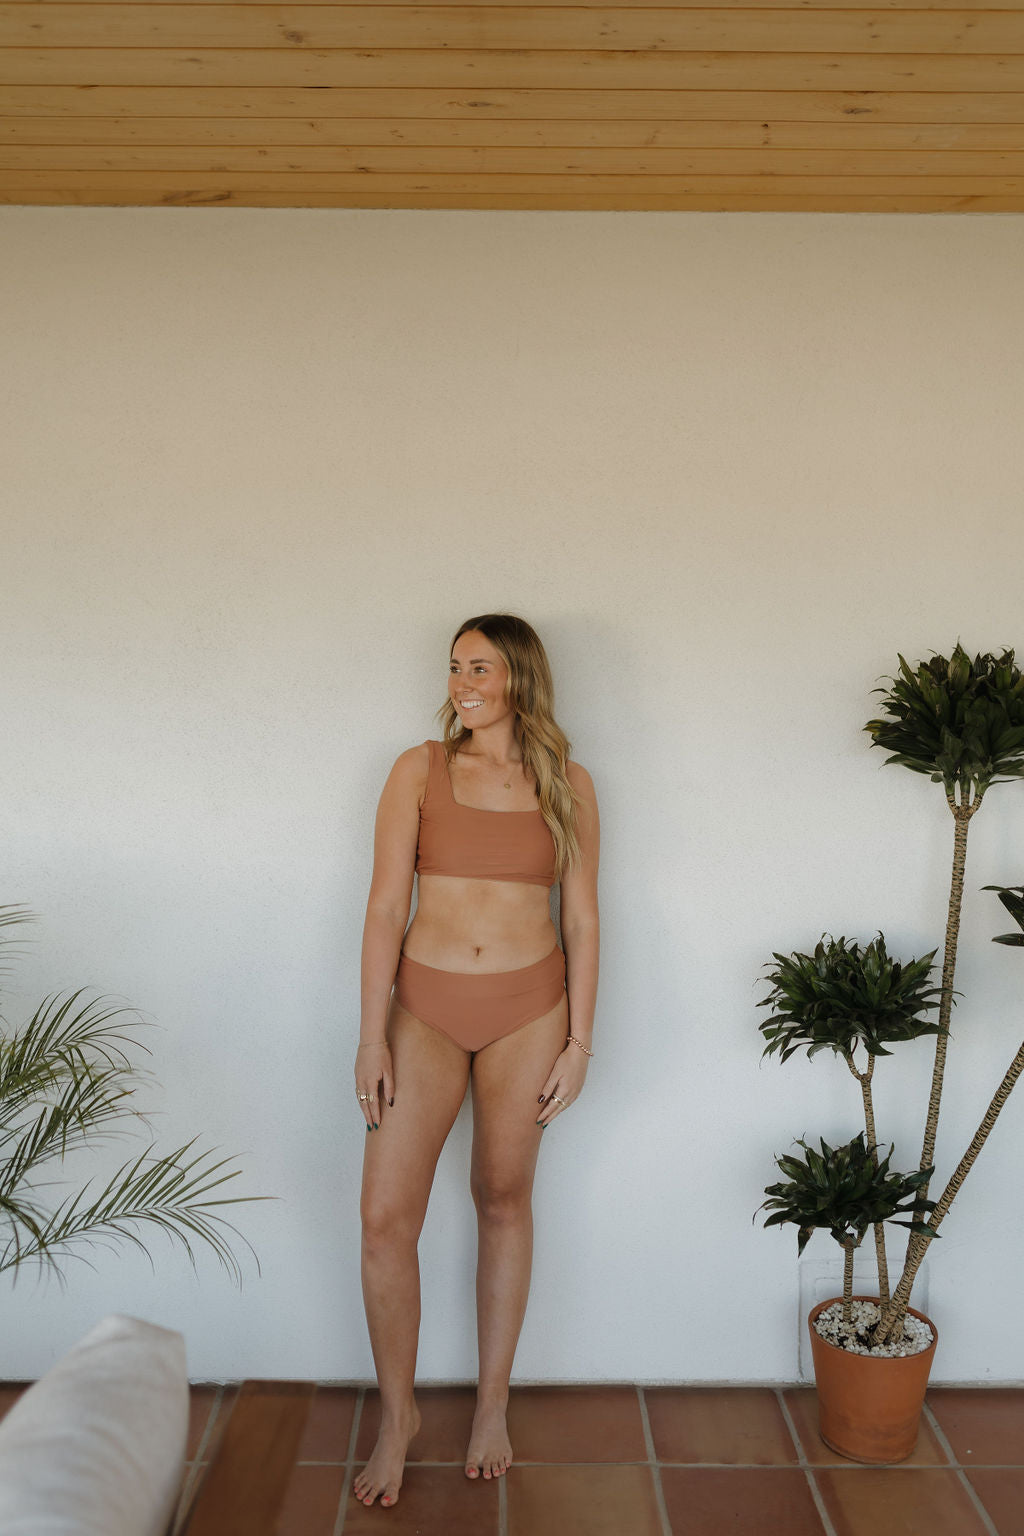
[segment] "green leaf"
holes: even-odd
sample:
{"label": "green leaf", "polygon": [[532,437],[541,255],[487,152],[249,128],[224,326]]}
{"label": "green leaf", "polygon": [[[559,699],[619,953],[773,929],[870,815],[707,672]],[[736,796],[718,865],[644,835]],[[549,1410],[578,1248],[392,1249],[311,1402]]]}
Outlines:
{"label": "green leaf", "polygon": [[[268,1197],[211,1197],[213,1191],[238,1176],[238,1170],[223,1172],[227,1158],[210,1163],[213,1153],[188,1156],[197,1137],[164,1157],[155,1156],[152,1147],[122,1165],[97,1195],[90,1185],[64,1198],[53,1213],[38,1205],[35,1192],[56,1180],[41,1176],[78,1149],[91,1149],[123,1131],[119,1123],[130,1117],[148,1123],[133,1103],[138,1087],[150,1076],[133,1065],[128,1048],[150,1051],[131,1031],[148,1023],[128,1007],[80,990],[48,997],[25,1027],[0,1034],[0,1207],[9,1235],[0,1255],[0,1273],[33,1258],[54,1270],[63,1285],[58,1259],[88,1242],[113,1247],[125,1243],[147,1251],[135,1228],[149,1223],[183,1244],[194,1267],[191,1239],[199,1238],[213,1248],[220,1263],[240,1279],[239,1264],[220,1229],[236,1230],[214,1208]],[[23,908],[0,908],[0,930],[25,919]]]}
{"label": "green leaf", "polygon": [[858,1045],[871,1057],[890,1055],[889,1045],[940,1032],[938,1024],[926,1016],[937,1009],[941,988],[929,984],[935,951],[904,963],[889,955],[881,932],[868,945],[823,934],[812,955],[776,953],[766,969],[771,989],[758,1005],[774,1011],[758,1026],[767,1043],[765,1053],[778,1053],[783,1063],[798,1049],[806,1049],[810,1058],[826,1048],[851,1060]]}
{"label": "green leaf", "polygon": [[911,667],[901,655],[898,677],[887,679],[891,687],[874,690],[882,695],[882,714],[864,727],[875,745],[890,753],[885,762],[896,763],[944,783],[948,795],[959,785],[979,798],[989,784],[1024,778],[1024,680],[1010,649],[998,656],[982,653],[972,660],[959,641],[948,659],[938,654]]}

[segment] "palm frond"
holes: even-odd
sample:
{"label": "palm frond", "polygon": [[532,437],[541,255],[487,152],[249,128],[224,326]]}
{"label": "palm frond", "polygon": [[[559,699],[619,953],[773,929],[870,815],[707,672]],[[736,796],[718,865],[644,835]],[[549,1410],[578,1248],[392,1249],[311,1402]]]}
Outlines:
{"label": "palm frond", "polygon": [[[133,1070],[130,1058],[114,1042],[130,1044],[152,1054],[144,1043],[126,1032],[127,1028],[156,1027],[127,1003],[100,994],[74,1009],[93,989],[81,988],[67,995],[56,993],[47,998],[27,1025],[0,1043],[0,1062],[4,1071],[19,1072],[52,1059],[83,1068],[89,1065],[85,1052],[89,1049],[125,1071]],[[130,1025],[115,1029],[110,1027],[110,1020],[130,1015]]]}
{"label": "palm frond", "polygon": [[[193,1242],[200,1240],[212,1247],[221,1265],[241,1284],[241,1271],[224,1232],[234,1232],[259,1260],[248,1241],[217,1208],[273,1196],[211,1196],[214,1191],[241,1171],[221,1172],[231,1159],[211,1162],[213,1152],[187,1157],[197,1137],[165,1158],[153,1157],[151,1148],[122,1164],[97,1195],[91,1185],[63,1198],[55,1211],[47,1213],[37,1201],[37,1191],[66,1180],[40,1178],[47,1164],[63,1161],[71,1151],[125,1135],[125,1119],[149,1123],[146,1112],[130,1101],[152,1074],[134,1065],[127,1049],[133,1046],[152,1054],[133,1031],[154,1025],[126,1002],[84,988],[47,997],[26,1026],[12,1031],[0,1018],[0,1235],[6,1229],[6,1245],[0,1253],[0,1271],[18,1269],[33,1257],[65,1283],[58,1260],[66,1254],[88,1261],[77,1249],[94,1244],[114,1248],[127,1241],[149,1254],[136,1229],[146,1223],[155,1224],[183,1245],[195,1270]],[[0,905],[0,930],[33,920],[26,907]],[[0,949],[11,942],[0,932]]]}
{"label": "palm frond", "polygon": [[133,1227],[151,1222],[182,1243],[195,1269],[195,1257],[188,1233],[211,1245],[220,1263],[241,1285],[241,1272],[237,1260],[218,1229],[226,1227],[242,1238],[259,1266],[258,1258],[245,1237],[214,1208],[219,1206],[273,1198],[269,1196],[237,1196],[230,1199],[209,1199],[210,1192],[239,1175],[240,1168],[214,1176],[232,1160],[228,1157],[204,1166],[216,1149],[183,1161],[199,1138],[193,1138],[166,1158],[152,1158],[150,1148],[115,1171],[99,1195],[86,1203],[91,1184],[67,1198],[48,1218],[24,1201],[0,1200],[0,1221],[7,1220],[12,1232],[0,1257],[0,1273],[32,1258],[57,1270],[56,1255],[71,1251],[71,1243],[96,1241],[106,1246],[127,1240],[148,1253]]}
{"label": "palm frond", "polygon": [[[36,921],[36,915],[28,907],[21,904],[0,904],[0,930],[26,925]],[[0,976],[9,976],[14,968],[6,962],[8,958],[17,959],[24,953],[24,947],[13,938],[0,931]]]}
{"label": "palm frond", "polygon": [[[70,1076],[60,1084],[62,1091],[58,1102],[42,1107],[31,1130],[26,1124],[26,1111],[41,1095],[2,1105],[0,1115],[0,1157],[9,1147],[6,1163],[0,1160],[0,1190],[11,1189],[39,1165],[55,1157],[63,1158],[81,1146],[99,1144],[126,1134],[125,1127],[112,1128],[112,1123],[129,1116],[149,1125],[145,1111],[124,1105],[124,1101],[132,1096],[134,1090],[124,1084],[124,1074],[117,1068],[93,1069],[84,1076]],[[47,1091],[55,1086],[54,1080],[46,1080]]]}

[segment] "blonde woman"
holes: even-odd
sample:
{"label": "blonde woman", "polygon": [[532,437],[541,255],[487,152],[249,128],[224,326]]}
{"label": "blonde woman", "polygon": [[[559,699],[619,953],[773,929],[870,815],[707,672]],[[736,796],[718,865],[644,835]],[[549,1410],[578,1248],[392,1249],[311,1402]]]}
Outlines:
{"label": "blonde woman", "polygon": [[[355,1068],[356,1094],[367,1126],[361,1207],[363,1294],[381,1401],[380,1433],[368,1463],[354,1478],[354,1495],[365,1504],[395,1505],[409,1443],[421,1424],[413,1393],[420,1313],[418,1243],[438,1157],[470,1085],[474,1112],[470,1189],[479,1221],[476,1284],[479,1373],[476,1407],[465,1460],[466,1477],[500,1478],[513,1462],[505,1415],[514,1356],[527,1304],[533,1245],[531,1189],[543,1131],[579,1097],[589,1064],[598,975],[598,810],[590,775],[568,757],[570,745],[554,718],[551,674],[542,643],[525,620],[492,613],[462,623],[451,646],[442,741],[427,741],[400,754],[383,789],[376,817],[374,863],[363,937],[361,1030]],[[550,912],[549,892],[560,881],[561,948]],[[415,873],[419,879],[417,911],[406,932]]]}

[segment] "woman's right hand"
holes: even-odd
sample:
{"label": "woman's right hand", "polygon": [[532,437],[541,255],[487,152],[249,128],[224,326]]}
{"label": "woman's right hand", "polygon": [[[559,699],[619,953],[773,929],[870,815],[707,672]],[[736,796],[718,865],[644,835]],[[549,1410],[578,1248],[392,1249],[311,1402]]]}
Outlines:
{"label": "woman's right hand", "polygon": [[381,1103],[379,1095],[381,1086],[390,1106],[394,1105],[394,1075],[390,1047],[385,1040],[379,1043],[361,1044],[356,1051],[355,1078],[358,1101],[367,1122],[367,1130],[379,1128],[381,1117]]}

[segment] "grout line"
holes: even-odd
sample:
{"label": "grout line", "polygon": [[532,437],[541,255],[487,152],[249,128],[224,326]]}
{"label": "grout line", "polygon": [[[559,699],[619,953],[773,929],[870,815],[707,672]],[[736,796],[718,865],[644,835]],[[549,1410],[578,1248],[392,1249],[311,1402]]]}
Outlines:
{"label": "grout line", "polygon": [[923,1403],[923,1413],[933,1432],[951,1467],[956,1467],[960,1465],[946,1435],[942,1429],[928,1403],[926,1398]]}
{"label": "grout line", "polygon": [[498,1478],[498,1536],[508,1536],[508,1495],[507,1491],[508,1477],[506,1473]]}
{"label": "grout line", "polygon": [[209,1445],[212,1435],[214,1426],[219,1420],[220,1414],[228,1384],[220,1384],[217,1388],[216,1395],[207,1418],[207,1422],[192,1461],[197,1464],[204,1459],[204,1454]]}
{"label": "grout line", "polygon": [[189,1473],[183,1483],[169,1529],[171,1536],[177,1536],[183,1531],[193,1498],[200,1465],[197,1459],[191,1465]]}
{"label": "grout line", "polygon": [[835,1529],[831,1521],[821,1493],[814,1478],[813,1472],[805,1453],[802,1443],[781,1388],[775,1388],[776,1397],[797,1453],[799,1464],[803,1472],[824,1532],[824,1536],[836,1536]]}
{"label": "grout line", "polygon": [[951,1466],[955,1470],[960,1482],[983,1524],[988,1536],[999,1536],[998,1531],[977,1493],[971,1484],[962,1465],[958,1462],[950,1444],[935,1415],[926,1399],[923,1406],[923,1411],[941,1447],[948,1458]]}
{"label": "grout line", "polygon": [[[218,1384],[207,1418],[206,1424],[191,1461],[190,1471],[181,1488],[171,1527],[175,1536],[184,1529],[196,1492],[199,1481],[210,1468],[203,1466],[204,1453],[210,1443],[213,1427],[219,1419],[227,1384]],[[191,1385],[188,1393],[191,1401]]]}
{"label": "grout line", "polygon": [[657,1507],[662,1530],[662,1536],[673,1536],[661,1481],[660,1468],[657,1457],[643,1388],[637,1383],[636,1388],[648,1460],[651,1467]]}
{"label": "grout line", "polygon": [[331,1536],[342,1536],[347,1513],[354,1467],[355,1453],[366,1393],[366,1387],[358,1387],[349,1442],[345,1462],[345,1472],[342,1485],[338,1511]]}

